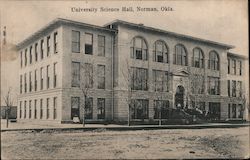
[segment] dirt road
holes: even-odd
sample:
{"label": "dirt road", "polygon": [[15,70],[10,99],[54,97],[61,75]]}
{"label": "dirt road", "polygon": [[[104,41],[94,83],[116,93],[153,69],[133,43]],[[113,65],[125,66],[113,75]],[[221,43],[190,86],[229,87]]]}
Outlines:
{"label": "dirt road", "polygon": [[220,129],[182,129],[164,130],[130,131],[110,131],[100,130],[84,132],[82,131],[67,131],[59,132],[55,131],[35,132],[28,131],[22,132],[1,132],[2,159],[22,159],[26,158],[31,159],[93,159],[139,159],[182,158],[246,158],[249,154],[249,127],[240,127],[242,128]]}

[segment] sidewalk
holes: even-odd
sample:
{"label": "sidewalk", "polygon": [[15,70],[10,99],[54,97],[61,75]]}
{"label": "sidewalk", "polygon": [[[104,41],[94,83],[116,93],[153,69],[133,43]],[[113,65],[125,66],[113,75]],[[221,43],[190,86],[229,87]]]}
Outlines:
{"label": "sidewalk", "polygon": [[234,123],[206,123],[202,124],[182,125],[160,125],[162,126],[156,125],[136,125],[130,126],[124,125],[108,124],[110,125],[96,124],[86,124],[84,128],[82,124],[62,124],[52,123],[48,124],[42,123],[38,124],[24,123],[9,123],[9,127],[7,129],[6,126],[6,120],[1,120],[1,132],[6,131],[12,131],[33,130],[39,130],[37,131],[46,130],[87,130],[85,131],[92,130],[101,129],[112,130],[116,130],[120,131],[125,130],[142,130],[163,129],[195,129],[216,128],[229,128],[246,127],[250,127],[250,124],[248,123],[232,124]]}

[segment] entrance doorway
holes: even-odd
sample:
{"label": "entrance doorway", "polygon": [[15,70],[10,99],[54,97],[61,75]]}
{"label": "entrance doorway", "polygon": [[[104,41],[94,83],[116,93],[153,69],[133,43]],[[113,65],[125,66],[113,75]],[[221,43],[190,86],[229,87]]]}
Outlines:
{"label": "entrance doorway", "polygon": [[185,90],[183,86],[178,86],[176,90],[175,99],[175,106],[180,108],[184,108],[184,96]]}

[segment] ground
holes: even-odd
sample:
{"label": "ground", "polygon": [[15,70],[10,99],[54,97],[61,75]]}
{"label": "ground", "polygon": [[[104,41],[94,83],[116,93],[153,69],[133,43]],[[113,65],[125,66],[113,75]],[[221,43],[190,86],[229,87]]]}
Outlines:
{"label": "ground", "polygon": [[2,132],[1,135],[2,159],[121,159],[141,159],[184,158],[245,158],[249,157],[249,127],[241,127],[239,128],[190,129],[181,129],[149,130],[127,131],[108,131],[104,129],[99,129],[92,131],[73,130],[67,131],[56,131],[44,130],[39,132],[30,130],[26,131],[10,131]]}

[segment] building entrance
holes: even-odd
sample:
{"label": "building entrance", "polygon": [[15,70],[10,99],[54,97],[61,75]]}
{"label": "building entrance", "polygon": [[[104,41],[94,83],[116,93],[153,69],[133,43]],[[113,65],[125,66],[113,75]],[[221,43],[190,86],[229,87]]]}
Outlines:
{"label": "building entrance", "polygon": [[176,90],[175,99],[175,104],[176,108],[184,108],[184,96],[185,90],[183,86],[178,86]]}

